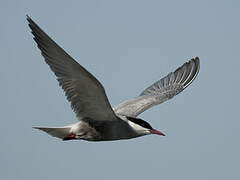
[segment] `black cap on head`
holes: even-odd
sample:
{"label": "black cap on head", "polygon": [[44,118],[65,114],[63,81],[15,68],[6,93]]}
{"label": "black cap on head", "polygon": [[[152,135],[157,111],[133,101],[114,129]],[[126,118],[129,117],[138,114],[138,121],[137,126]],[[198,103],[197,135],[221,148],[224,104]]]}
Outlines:
{"label": "black cap on head", "polygon": [[127,118],[127,119],[135,123],[136,124],[137,124],[145,128],[152,130],[153,129],[150,124],[143,120],[138,118],[128,117]]}

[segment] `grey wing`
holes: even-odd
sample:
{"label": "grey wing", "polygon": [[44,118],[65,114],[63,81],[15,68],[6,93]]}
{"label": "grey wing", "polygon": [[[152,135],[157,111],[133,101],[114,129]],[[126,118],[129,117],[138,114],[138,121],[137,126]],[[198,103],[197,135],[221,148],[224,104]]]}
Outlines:
{"label": "grey wing", "polygon": [[65,92],[67,98],[71,103],[72,108],[80,119],[87,118],[91,118],[97,120],[112,120],[116,117],[111,107],[106,95],[103,87],[98,80],[79,64],[59,46],[34,22],[31,18],[27,16],[28,22],[35,40],[46,62],[50,67],[57,77],[60,85]]}
{"label": "grey wing", "polygon": [[137,97],[133,99],[127,101],[120,104],[114,108],[113,109],[116,114],[134,117],[138,116],[139,114],[153,106],[164,102],[178,94],[182,91],[188,86],[189,86],[196,77],[199,71],[200,66],[200,62],[198,57],[197,57],[193,59],[192,59],[184,64],[173,72],[169,73],[168,75],[156,82],[146,89]]}

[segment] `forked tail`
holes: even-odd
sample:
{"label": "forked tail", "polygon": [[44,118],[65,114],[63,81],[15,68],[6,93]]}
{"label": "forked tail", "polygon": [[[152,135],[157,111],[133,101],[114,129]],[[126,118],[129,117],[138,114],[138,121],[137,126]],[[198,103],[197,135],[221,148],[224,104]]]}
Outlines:
{"label": "forked tail", "polygon": [[43,131],[55,137],[63,139],[69,136],[71,127],[70,127],[64,126],[66,127],[33,127],[34,129],[38,129]]}

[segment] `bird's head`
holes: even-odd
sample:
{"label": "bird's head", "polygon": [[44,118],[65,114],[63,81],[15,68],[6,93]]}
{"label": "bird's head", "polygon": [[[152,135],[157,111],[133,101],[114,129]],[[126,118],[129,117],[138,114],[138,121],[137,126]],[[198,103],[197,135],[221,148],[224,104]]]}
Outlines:
{"label": "bird's head", "polygon": [[164,136],[166,135],[161,132],[152,128],[150,124],[143,120],[138,118],[128,117],[126,118],[129,120],[128,123],[136,133],[137,133],[141,136],[151,134],[155,134],[163,136]]}

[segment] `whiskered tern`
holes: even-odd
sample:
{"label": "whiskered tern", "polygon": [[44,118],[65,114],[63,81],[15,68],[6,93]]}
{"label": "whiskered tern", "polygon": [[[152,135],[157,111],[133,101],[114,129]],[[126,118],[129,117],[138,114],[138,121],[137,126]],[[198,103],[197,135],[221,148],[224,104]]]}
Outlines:
{"label": "whiskered tern", "polygon": [[128,100],[113,108],[111,106],[106,95],[104,88],[100,82],[90,73],[69,55],[42,30],[28,15],[27,20],[34,36],[34,39],[38,46],[46,62],[57,77],[59,84],[65,92],[66,96],[79,121],[77,123],[61,127],[33,127],[63,140],[73,140],[102,141],[126,139],[134,138],[151,134],[155,134],[165,136],[162,132],[152,128],[150,124],[136,116],[153,106],[157,105],[166,101],[178,94],[191,84],[198,74],[200,66],[200,62],[198,57],[191,59],[173,72],[170,73],[144,90],[140,95],[135,98]]}

